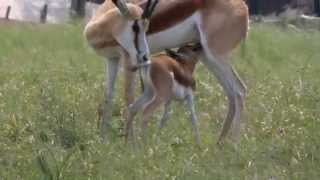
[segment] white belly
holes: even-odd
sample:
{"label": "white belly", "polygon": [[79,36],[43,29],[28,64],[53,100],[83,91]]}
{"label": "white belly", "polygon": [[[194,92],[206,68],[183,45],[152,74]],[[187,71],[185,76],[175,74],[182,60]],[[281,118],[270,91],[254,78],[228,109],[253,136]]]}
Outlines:
{"label": "white belly", "polygon": [[192,94],[192,89],[190,87],[186,87],[182,85],[174,79],[173,74],[171,74],[173,83],[172,91],[173,95],[173,98],[177,100],[184,100],[191,92]]}
{"label": "white belly", "polygon": [[152,35],[148,36],[148,41],[151,52],[152,53],[156,53],[161,51],[165,49],[166,48],[176,48],[188,43],[193,42],[199,41],[199,38],[196,26],[197,19],[198,21],[200,17],[199,13],[194,13],[194,14],[182,22],[168,29]]}

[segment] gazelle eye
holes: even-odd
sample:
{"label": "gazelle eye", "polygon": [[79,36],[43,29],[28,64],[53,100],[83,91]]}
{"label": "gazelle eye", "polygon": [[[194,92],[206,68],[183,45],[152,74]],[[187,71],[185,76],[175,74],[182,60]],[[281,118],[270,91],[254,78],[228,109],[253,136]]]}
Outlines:
{"label": "gazelle eye", "polygon": [[148,61],[148,58],[145,54],[143,57],[143,61],[146,62]]}

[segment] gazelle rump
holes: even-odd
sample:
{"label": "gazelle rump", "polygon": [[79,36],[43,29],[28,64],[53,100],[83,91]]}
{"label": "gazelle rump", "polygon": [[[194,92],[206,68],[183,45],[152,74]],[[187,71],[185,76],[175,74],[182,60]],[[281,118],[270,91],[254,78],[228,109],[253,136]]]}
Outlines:
{"label": "gazelle rump", "polygon": [[[142,46],[148,47],[152,53],[161,51],[168,48],[180,47],[188,43],[200,43],[203,49],[200,60],[218,80],[228,98],[228,112],[219,138],[219,142],[224,138],[232,127],[233,136],[238,141],[240,133],[240,122],[246,91],[245,86],[230,63],[229,58],[233,49],[246,37],[248,29],[248,10],[247,6],[243,0],[160,0],[150,20],[149,29],[147,33],[148,44]],[[111,101],[118,67],[118,60],[121,56],[114,51],[119,47],[117,39],[107,35],[110,28],[106,28],[103,24],[106,24],[112,20],[103,16],[109,12],[105,10],[96,15],[101,26],[96,27],[101,32],[105,32],[104,37],[97,33],[92,39],[106,42],[104,46],[94,47],[100,54],[111,60],[108,67],[109,71],[109,75],[107,75],[107,83],[106,98],[106,111],[112,107]],[[127,105],[131,103],[133,99],[135,82],[133,72],[126,71],[126,82],[125,89]],[[127,33],[126,38],[120,39],[127,42],[135,39],[129,37],[133,34],[127,27],[128,31],[122,31],[123,35]],[[145,0],[136,0],[136,5],[142,7],[146,6]],[[129,51],[135,51],[135,46],[122,45]],[[101,7],[107,7],[111,4],[111,0],[106,0]],[[104,123],[112,117],[108,115],[109,118],[104,118]],[[120,4],[125,5],[130,9],[130,4]],[[134,64],[134,61],[125,61]],[[118,4],[117,0],[113,1]],[[86,28],[87,31],[91,28]],[[141,54],[148,54],[145,52]]]}
{"label": "gazelle rump", "polygon": [[196,63],[198,62],[198,56],[202,46],[198,44],[195,46],[187,45],[180,48],[177,52],[170,50],[166,50],[168,55],[162,54],[153,57],[151,63],[140,65],[133,67],[133,70],[143,69],[144,74],[142,75],[149,77],[150,83],[146,82],[145,85],[148,86],[141,96],[133,104],[129,106],[128,122],[127,127],[128,135],[133,137],[132,126],[133,119],[136,113],[142,109],[141,124],[141,129],[144,130],[147,126],[148,120],[150,116],[160,105],[164,104],[164,112],[161,119],[159,127],[159,131],[163,126],[168,117],[170,106],[172,100],[186,100],[188,108],[191,118],[192,126],[195,132],[196,142],[200,145],[200,139],[197,124],[197,118],[195,108],[194,106],[193,93],[196,87],[195,81],[192,75],[194,71]]}

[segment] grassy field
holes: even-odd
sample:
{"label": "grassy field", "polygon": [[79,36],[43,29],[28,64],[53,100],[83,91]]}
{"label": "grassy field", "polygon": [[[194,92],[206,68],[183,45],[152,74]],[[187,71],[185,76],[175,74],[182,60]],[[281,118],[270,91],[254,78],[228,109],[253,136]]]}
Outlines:
{"label": "grassy field", "polygon": [[97,133],[97,120],[96,109],[103,95],[104,63],[83,41],[80,25],[50,26],[6,25],[0,24],[0,176],[0,180],[39,179],[115,179],[119,180],[136,179],[154,179],[183,180],[187,179],[248,180],[284,180],[319,179],[320,175],[320,60],[320,32],[314,31],[295,32],[270,26],[254,25],[245,46],[238,48],[233,57],[233,62],[249,89],[243,121],[242,138],[237,146],[227,143],[221,147],[216,146],[216,142],[226,111],[226,100],[221,88],[213,77],[208,75],[208,71],[201,65],[197,66],[196,75],[198,86],[196,94],[196,107],[199,115],[202,144],[201,150],[195,145],[187,113],[181,104],[174,104],[170,119],[159,139],[155,137],[156,127],[161,112],[155,115],[148,132],[149,142],[135,150],[130,145],[125,145],[122,136],[123,120],[122,78],[118,84],[112,123],[114,131],[109,144],[100,144]]}

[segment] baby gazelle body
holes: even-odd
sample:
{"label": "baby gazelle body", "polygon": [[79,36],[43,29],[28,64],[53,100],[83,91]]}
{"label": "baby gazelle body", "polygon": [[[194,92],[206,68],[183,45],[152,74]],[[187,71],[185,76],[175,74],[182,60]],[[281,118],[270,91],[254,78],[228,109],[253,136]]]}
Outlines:
{"label": "baby gazelle body", "polygon": [[[149,117],[160,105],[164,104],[164,112],[160,121],[159,130],[162,128],[168,117],[170,106],[172,100],[186,100],[191,117],[192,126],[195,132],[196,142],[200,144],[200,140],[197,125],[197,118],[194,106],[193,96],[193,92],[196,86],[195,81],[192,75],[197,61],[197,57],[198,53],[201,49],[201,45],[191,46],[188,45],[180,48],[177,52],[169,50],[167,50],[167,55],[162,54],[154,57],[152,59],[151,65],[144,65],[140,68],[149,68],[150,85],[153,92],[144,92],[142,96],[130,107],[130,113],[129,118],[132,122],[134,114],[142,108],[142,131],[147,127]],[[141,97],[148,98],[141,104],[138,102]],[[127,126],[131,126],[130,122]],[[140,106],[137,109],[136,106]]]}

